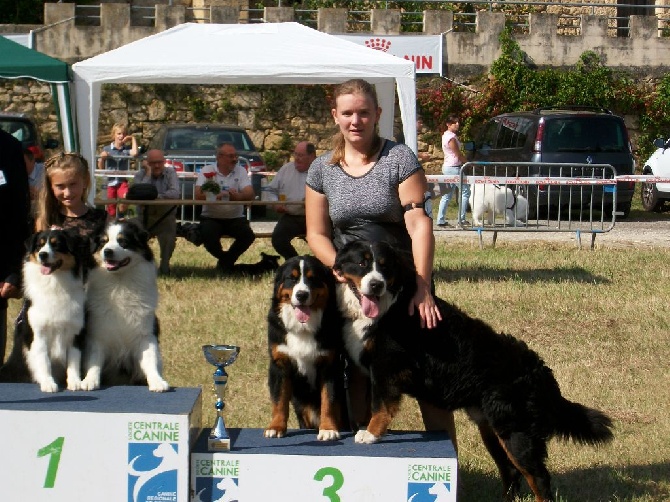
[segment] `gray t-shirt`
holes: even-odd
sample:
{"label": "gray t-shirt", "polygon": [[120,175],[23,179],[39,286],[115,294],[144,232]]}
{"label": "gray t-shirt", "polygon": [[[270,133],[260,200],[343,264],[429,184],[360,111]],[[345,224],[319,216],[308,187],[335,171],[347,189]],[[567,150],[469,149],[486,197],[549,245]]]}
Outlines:
{"label": "gray t-shirt", "polygon": [[330,162],[332,151],[317,158],[309,168],[306,185],[317,192],[326,195],[328,201],[329,215],[335,229],[345,231],[377,224],[384,226],[397,239],[403,239],[406,243],[406,232],[403,209],[399,198],[398,187],[407,178],[422,168],[417,158],[409,147],[386,140],[377,161],[369,171],[360,177],[354,177],[346,173],[339,164],[335,165]]}

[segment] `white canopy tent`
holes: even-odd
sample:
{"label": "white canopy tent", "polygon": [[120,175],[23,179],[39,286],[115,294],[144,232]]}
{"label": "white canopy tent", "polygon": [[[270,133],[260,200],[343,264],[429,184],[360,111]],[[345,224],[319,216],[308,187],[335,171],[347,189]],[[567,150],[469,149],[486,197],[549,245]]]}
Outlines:
{"label": "white canopy tent", "polygon": [[416,152],[415,66],[413,62],[355,44],[296,23],[290,22],[247,25],[226,24],[228,25],[186,23],[75,64],[72,68],[75,76],[76,107],[82,153],[93,169],[97,134],[101,87],[103,83],[242,84],[329,84],[341,82],[351,78],[362,78],[375,84],[382,112],[380,131],[382,136],[393,137],[393,129],[395,94],[394,86],[397,90],[406,143]]}

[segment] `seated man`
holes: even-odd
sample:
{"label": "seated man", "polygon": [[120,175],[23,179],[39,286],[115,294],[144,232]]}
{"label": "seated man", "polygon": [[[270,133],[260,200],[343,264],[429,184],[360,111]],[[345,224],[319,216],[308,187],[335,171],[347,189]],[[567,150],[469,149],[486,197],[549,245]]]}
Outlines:
{"label": "seated man", "polygon": [[[224,272],[231,270],[236,261],[253,243],[255,236],[248,221],[245,216],[244,205],[203,205],[200,227],[204,245],[207,251],[217,259],[217,270]],[[252,201],[255,195],[248,175],[244,168],[237,163],[238,158],[235,147],[230,143],[222,143],[217,146],[216,155],[216,164],[204,166],[198,176],[195,187],[195,200],[206,200],[206,195],[201,187],[207,181],[213,181],[221,187],[219,192],[216,196],[216,200],[223,201]],[[227,251],[223,251],[220,240],[223,235],[232,237],[234,241]]]}
{"label": "seated man", "polygon": [[[177,227],[175,206],[164,206],[139,206],[139,221],[152,237],[157,237],[160,249],[160,255],[159,274],[164,275],[170,275],[169,263],[175,248]],[[166,167],[164,155],[161,150],[153,149],[148,151],[143,165],[144,169],[138,171],[134,177],[134,183],[150,183],[156,187],[158,194],[158,199],[180,199],[180,193],[179,181],[175,170],[171,167]]]}
{"label": "seated man", "polygon": [[[308,170],[312,162],[316,157],[316,150],[314,144],[304,141],[297,144],[294,151],[294,162],[290,162],[281,167],[268,186],[267,191],[279,200],[294,201],[305,201],[305,183]],[[292,239],[298,236],[306,236],[306,226],[304,206],[290,204],[274,206],[275,210],[281,215],[272,233],[272,245],[280,255],[287,259],[299,255],[291,243]]]}

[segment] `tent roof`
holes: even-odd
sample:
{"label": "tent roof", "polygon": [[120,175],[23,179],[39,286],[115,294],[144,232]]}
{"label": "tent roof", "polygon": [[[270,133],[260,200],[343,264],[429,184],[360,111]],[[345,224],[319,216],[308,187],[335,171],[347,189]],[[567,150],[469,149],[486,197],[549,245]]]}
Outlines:
{"label": "tent roof", "polygon": [[413,78],[415,69],[412,62],[358,45],[295,23],[291,22],[248,25],[186,23],[75,64],[73,68],[76,74],[85,81],[138,83],[155,81],[160,76],[162,82],[211,84],[228,83],[249,83],[251,77],[259,83],[334,83],[342,81],[343,72],[351,78],[362,76],[373,82],[375,76],[386,78],[402,75]]}
{"label": "tent roof", "polygon": [[70,81],[69,69],[68,64],[15,42],[0,35],[0,54],[2,54],[2,58],[0,58],[0,78],[30,78],[51,83],[65,83]]}

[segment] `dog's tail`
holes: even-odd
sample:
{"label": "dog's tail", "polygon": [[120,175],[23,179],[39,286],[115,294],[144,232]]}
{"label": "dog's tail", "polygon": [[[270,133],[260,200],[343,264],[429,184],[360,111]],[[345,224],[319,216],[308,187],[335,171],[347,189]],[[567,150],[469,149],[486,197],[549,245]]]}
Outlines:
{"label": "dog's tail", "polygon": [[576,442],[583,444],[594,445],[611,441],[614,437],[612,432],[613,424],[611,418],[601,411],[573,402],[563,398],[558,410],[556,418],[556,433],[559,438],[566,440],[571,439]]}

